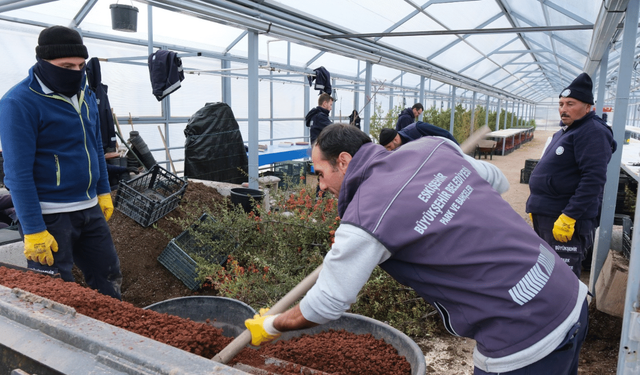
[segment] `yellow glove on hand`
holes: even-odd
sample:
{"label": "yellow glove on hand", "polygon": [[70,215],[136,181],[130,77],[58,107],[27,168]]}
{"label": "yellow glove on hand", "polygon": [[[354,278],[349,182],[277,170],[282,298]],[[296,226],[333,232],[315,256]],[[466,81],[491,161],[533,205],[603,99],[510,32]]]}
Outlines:
{"label": "yellow glove on hand", "polygon": [[58,245],[54,237],[46,230],[41,232],[33,234],[24,234],[24,254],[27,259],[41,263],[43,265],[48,264],[46,265],[52,266],[54,262],[52,252],[58,252]]}
{"label": "yellow glove on hand", "polygon": [[533,220],[532,213],[529,213],[529,217],[532,223],[533,223]]}
{"label": "yellow glove on hand", "polygon": [[560,242],[568,242],[572,238],[575,228],[575,224],[576,220],[571,218],[564,214],[561,214],[554,224],[554,227],[552,232],[555,239]]}
{"label": "yellow glove on hand", "polygon": [[98,196],[98,203],[103,213],[106,220],[107,221],[109,220],[112,215],[114,208],[112,201],[111,196],[108,192],[107,194],[103,194]]}
{"label": "yellow glove on hand", "polygon": [[270,315],[262,316],[255,314],[253,319],[249,319],[245,320],[245,325],[250,332],[252,337],[251,344],[255,346],[259,346],[264,343],[269,342],[279,337],[282,333],[273,327],[273,322],[278,315]]}

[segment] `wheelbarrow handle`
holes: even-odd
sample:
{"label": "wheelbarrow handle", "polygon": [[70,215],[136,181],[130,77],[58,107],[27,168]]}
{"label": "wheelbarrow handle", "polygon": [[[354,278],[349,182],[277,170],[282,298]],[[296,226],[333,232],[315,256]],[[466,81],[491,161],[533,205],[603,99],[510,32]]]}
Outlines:
{"label": "wheelbarrow handle", "polygon": [[[296,286],[291,290],[269,309],[269,313],[274,315],[285,312],[288,308],[301,298],[315,283],[322,268],[322,264],[306,277]],[[248,329],[244,331],[222,350],[213,357],[212,360],[223,364],[227,363],[241,351],[245,347],[251,342],[251,334]]]}

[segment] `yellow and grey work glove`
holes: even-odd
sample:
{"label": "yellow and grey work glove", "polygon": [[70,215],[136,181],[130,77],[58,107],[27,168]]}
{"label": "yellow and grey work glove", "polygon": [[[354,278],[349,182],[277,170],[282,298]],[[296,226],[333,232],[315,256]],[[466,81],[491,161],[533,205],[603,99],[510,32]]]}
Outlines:
{"label": "yellow and grey work glove", "polygon": [[253,319],[249,319],[245,320],[245,325],[250,332],[252,337],[251,344],[258,347],[264,343],[269,342],[277,338],[281,335],[281,332],[273,327],[273,322],[278,315],[267,315],[263,316],[256,314]]}
{"label": "yellow and grey work glove", "polygon": [[528,214],[531,221],[533,224],[533,220],[532,213],[530,213]]}
{"label": "yellow and grey work glove", "polygon": [[43,265],[48,264],[46,265],[52,266],[54,262],[52,252],[58,252],[58,245],[54,237],[46,230],[41,232],[33,234],[24,234],[24,254],[27,259],[41,263]]}
{"label": "yellow and grey work glove", "polygon": [[561,214],[554,224],[554,227],[552,232],[555,239],[560,242],[566,242],[570,241],[574,233],[576,220],[564,214]]}
{"label": "yellow and grey work glove", "polygon": [[110,193],[106,193],[98,196],[98,203],[104,215],[106,221],[108,221],[112,215],[114,210],[114,207],[112,201]]}

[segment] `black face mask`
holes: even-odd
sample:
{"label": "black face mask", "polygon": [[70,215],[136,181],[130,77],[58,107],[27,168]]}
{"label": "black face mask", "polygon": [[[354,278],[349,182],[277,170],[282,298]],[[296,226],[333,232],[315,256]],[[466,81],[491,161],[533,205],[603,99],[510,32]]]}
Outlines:
{"label": "black face mask", "polygon": [[59,67],[39,58],[34,67],[34,71],[36,74],[47,87],[55,92],[71,97],[75,95],[80,91],[83,77],[85,76],[86,66],[79,70],[68,69]]}

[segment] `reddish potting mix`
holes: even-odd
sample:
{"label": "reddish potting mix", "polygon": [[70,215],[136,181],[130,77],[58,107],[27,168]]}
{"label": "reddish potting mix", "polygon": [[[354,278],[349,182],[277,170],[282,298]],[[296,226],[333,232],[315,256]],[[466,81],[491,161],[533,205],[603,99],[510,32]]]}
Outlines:
{"label": "reddish potting mix", "polygon": [[[18,288],[71,307],[81,314],[172,346],[210,359],[233,340],[222,335],[222,330],[205,323],[199,323],[186,319],[139,308],[129,303],[117,300],[72,282],[68,282],[45,275],[0,267],[0,284],[10,288]],[[284,375],[300,373],[300,369],[293,366],[283,368],[264,364],[265,357],[276,358],[332,374],[348,375],[395,374],[411,374],[410,364],[392,346],[370,335],[356,335],[343,330],[337,331],[330,330],[313,336],[305,335],[285,341],[281,341],[256,349],[246,348],[230,361],[229,366],[240,363]]]}

